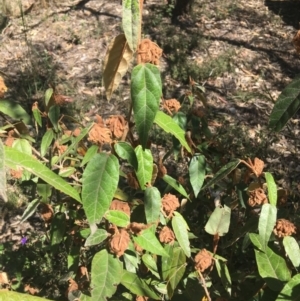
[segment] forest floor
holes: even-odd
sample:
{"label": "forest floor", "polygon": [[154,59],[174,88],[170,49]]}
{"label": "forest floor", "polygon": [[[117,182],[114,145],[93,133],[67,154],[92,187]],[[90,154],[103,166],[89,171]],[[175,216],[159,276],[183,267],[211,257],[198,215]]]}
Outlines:
{"label": "forest floor", "polygon": [[[189,92],[189,77],[205,88],[207,116],[211,130],[215,133],[223,152],[227,152],[229,157],[242,159],[258,157],[266,163],[265,169],[274,174],[278,185],[290,191],[290,195],[299,196],[299,150],[300,144],[298,138],[300,117],[296,115],[288,127],[279,134],[272,133],[267,129],[268,117],[278,96],[283,89],[300,71],[300,61],[292,43],[293,37],[297,31],[300,19],[300,1],[224,0],[196,0],[191,14],[180,18],[174,25],[171,21],[170,7],[161,0],[147,0],[143,14],[143,34],[157,43],[164,51],[161,63],[164,98],[181,98]],[[130,79],[126,75],[109,103],[106,99],[102,82],[102,66],[106,50],[113,38],[121,32],[121,21],[122,7],[119,1],[87,0],[83,1],[51,1],[44,6],[34,1],[28,5],[23,16],[12,12],[7,24],[0,35],[0,74],[5,80],[8,90],[4,98],[15,100],[29,109],[35,101],[41,101],[47,88],[55,86],[56,93],[68,96],[74,101],[64,109],[80,120],[90,121],[98,114],[105,117],[116,113],[127,114],[129,109],[129,91]],[[200,107],[202,102],[196,99]]]}

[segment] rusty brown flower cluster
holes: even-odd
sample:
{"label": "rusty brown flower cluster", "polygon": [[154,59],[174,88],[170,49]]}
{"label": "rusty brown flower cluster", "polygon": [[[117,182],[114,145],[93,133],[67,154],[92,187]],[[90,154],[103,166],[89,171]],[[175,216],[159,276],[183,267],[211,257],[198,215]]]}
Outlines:
{"label": "rusty brown flower cluster", "polygon": [[161,230],[159,234],[159,239],[161,243],[165,243],[168,244],[168,243],[172,244],[175,240],[175,235],[173,231],[167,226],[164,226]]}
{"label": "rusty brown flower cluster", "polygon": [[95,124],[94,124],[89,133],[88,140],[100,146],[104,144],[111,144],[114,139],[124,139],[128,131],[128,124],[124,117],[120,115],[115,115],[111,116],[104,122],[101,116],[97,115]]}
{"label": "rusty brown flower cluster", "polygon": [[138,64],[145,63],[151,63],[155,65],[159,65],[159,61],[161,56],[162,56],[162,50],[157,44],[153,42],[149,39],[143,39],[140,43],[137,51],[138,55],[137,56]]}
{"label": "rusty brown flower cluster", "polygon": [[116,227],[113,228],[114,233],[110,238],[108,242],[108,246],[111,252],[115,254],[118,257],[122,256],[128,247],[130,241],[130,237],[126,229],[120,229],[120,230]]}
{"label": "rusty brown flower cluster", "polygon": [[176,196],[169,193],[170,194],[165,194],[163,198],[162,199],[162,209],[166,217],[171,217],[176,209],[179,208],[180,204],[178,199]]}
{"label": "rusty brown flower cluster", "polygon": [[293,42],[295,49],[298,54],[300,54],[300,29],[293,38],[292,42]]}
{"label": "rusty brown flower cluster", "polygon": [[201,272],[202,272],[211,266],[213,262],[213,258],[211,254],[205,249],[201,249],[203,250],[199,251],[195,257],[195,269],[200,271]]}
{"label": "rusty brown flower cluster", "polygon": [[177,113],[181,107],[181,105],[179,101],[175,99],[168,99],[170,100],[165,100],[163,104],[163,106],[172,116],[172,113]]}
{"label": "rusty brown flower cluster", "polygon": [[128,203],[126,202],[120,201],[116,199],[114,199],[111,204],[110,206],[110,210],[116,210],[121,211],[128,215],[129,217],[130,215],[130,207]]}
{"label": "rusty brown flower cluster", "polygon": [[258,205],[262,205],[269,202],[266,195],[263,189],[261,188],[257,188],[249,192],[249,197],[248,202],[249,206],[253,207]]}
{"label": "rusty brown flower cluster", "polygon": [[276,222],[276,224],[273,231],[275,235],[279,237],[279,238],[292,235],[292,234],[296,234],[296,226],[291,222],[285,219],[278,219]]}

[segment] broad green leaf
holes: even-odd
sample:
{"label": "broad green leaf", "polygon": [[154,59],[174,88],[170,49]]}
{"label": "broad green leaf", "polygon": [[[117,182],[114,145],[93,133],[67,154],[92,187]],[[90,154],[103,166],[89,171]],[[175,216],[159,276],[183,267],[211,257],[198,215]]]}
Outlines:
{"label": "broad green leaf", "polygon": [[83,173],[82,182],[82,199],[83,207],[90,225],[91,224],[99,223],[107,210],[108,210],[117,187],[119,179],[119,164],[117,159],[114,155],[110,155],[103,153],[97,154],[90,160],[85,169]]}
{"label": "broad green leaf", "polygon": [[5,155],[4,148],[1,138],[0,141],[0,199],[1,199],[5,202],[7,202],[6,185],[6,178],[5,161]]}
{"label": "broad green leaf", "polygon": [[155,187],[147,187],[145,191],[144,200],[145,214],[148,225],[149,224],[157,222],[159,219],[161,207],[161,196],[159,190]]}
{"label": "broad green leaf", "polygon": [[168,297],[171,299],[176,288],[179,282],[183,276],[186,268],[186,257],[184,252],[182,248],[168,245],[166,245],[165,250],[168,253],[169,257],[162,257],[162,271],[163,279],[168,282],[167,283],[167,287]]}
{"label": "broad green leaf", "polygon": [[274,227],[276,223],[277,212],[277,208],[274,206],[270,204],[264,204],[262,207],[261,213],[260,215],[258,228],[260,237],[264,247],[268,246],[268,242],[273,231]]}
{"label": "broad green leaf", "polygon": [[78,268],[80,260],[80,252],[81,246],[77,245],[72,245],[70,248],[70,250],[67,257],[67,263],[68,271],[71,272],[76,273],[78,270]]}
{"label": "broad green leaf", "polygon": [[114,38],[114,39],[108,47],[104,61],[103,68],[103,84],[105,88],[106,94],[108,101],[111,99],[112,94],[118,87],[123,77],[126,73],[128,69],[132,59],[133,53],[128,44],[124,34],[121,34]]}
{"label": "broad green leaf", "polygon": [[59,132],[60,128],[59,124],[60,114],[60,109],[58,105],[54,105],[50,107],[48,114],[49,119],[51,122],[53,126],[55,131],[58,132]]}
{"label": "broad green leaf", "polygon": [[142,260],[145,265],[151,272],[151,273],[159,279],[160,279],[160,275],[159,275],[157,266],[156,262],[152,256],[149,254],[147,253],[142,256]]}
{"label": "broad green leaf", "polygon": [[132,241],[130,241],[127,249],[123,255],[126,267],[126,270],[130,271],[128,272],[133,272],[135,273],[141,261],[139,256],[136,251],[134,245]]}
{"label": "broad green leaf", "polygon": [[264,250],[264,248],[263,244],[261,240],[261,237],[257,234],[253,233],[249,233],[249,237],[251,241],[256,248],[260,250]]}
{"label": "broad green leaf", "polygon": [[[291,276],[290,270],[288,268],[285,261],[282,257],[278,255],[274,252],[268,246],[262,252],[259,247],[259,249],[255,248],[256,263],[258,267],[258,271],[260,275],[265,281],[270,288],[275,291],[280,291],[282,288],[285,282],[290,280]],[[255,246],[259,242],[260,238],[258,234],[251,233],[250,236],[251,241]]]}
{"label": "broad green leaf", "polygon": [[155,300],[161,300],[161,298],[146,282],[135,273],[132,273],[125,270],[123,270],[123,272],[121,280],[121,284],[134,294],[135,294],[139,296],[147,296]]}
{"label": "broad green leaf", "polygon": [[300,274],[298,273],[291,279],[289,281],[283,288],[275,301],[300,301]]}
{"label": "broad green leaf", "polygon": [[89,162],[94,155],[98,152],[99,148],[97,145],[92,145],[92,146],[88,148],[87,152],[86,152],[82,161],[80,165],[80,167],[82,167]]}
{"label": "broad green leaf", "polygon": [[124,34],[125,32],[126,39],[131,50],[134,52],[137,50],[141,32],[141,16],[139,0],[126,0],[122,1],[122,23]]}
{"label": "broad green leaf", "polygon": [[145,150],[147,144],[149,132],[151,128],[155,118],[157,112],[159,108],[159,103],[162,93],[162,85],[160,76],[160,72],[157,66],[148,63],[146,64],[140,64],[133,68],[131,76],[131,93],[135,123],[141,144]]}
{"label": "broad green leaf", "polygon": [[277,202],[277,187],[273,177],[271,173],[267,172],[265,172],[265,176],[267,184],[268,190],[268,198],[271,205],[276,206]]}
{"label": "broad green leaf", "polygon": [[50,240],[51,246],[56,246],[61,243],[64,237],[65,232],[66,228],[66,217],[65,213],[59,212],[55,214],[54,217],[51,222],[50,235]]}
{"label": "broad green leaf", "polygon": [[166,175],[163,176],[163,180],[169,185],[182,195],[189,199],[189,197],[186,191],[182,185],[177,181],[173,178],[166,174]]}
{"label": "broad green leaf", "polygon": [[50,301],[52,300],[48,299],[37,297],[30,295],[27,294],[10,291],[4,290],[0,290],[0,301]]}
{"label": "broad green leaf", "polygon": [[185,138],[185,131],[169,116],[163,112],[159,110],[156,114],[154,122],[167,133],[170,133],[176,137],[180,142],[182,146],[186,148],[187,151],[191,153],[191,149],[187,142]]}
{"label": "broad green leaf", "polygon": [[92,299],[92,301],[105,301],[109,298],[116,292],[117,286],[120,282],[122,275],[122,264],[119,259],[114,256],[110,254],[105,250],[102,250],[95,255],[92,261],[91,274]]}
{"label": "broad green leaf", "polygon": [[80,196],[77,191],[64,180],[60,177],[31,156],[20,152],[12,148],[5,146],[5,163],[9,168],[16,169],[17,165],[21,167],[33,174],[42,179],[47,183],[51,185],[58,190],[70,196],[79,202],[81,202]]}
{"label": "broad green leaf", "polygon": [[205,189],[215,184],[224,178],[234,170],[240,163],[241,162],[240,159],[236,159],[232,161],[223,166],[214,176],[203,188],[204,189]]}
{"label": "broad green leaf", "polygon": [[92,124],[90,125],[89,125],[83,129],[82,129],[80,133],[74,140],[70,146],[68,146],[68,149],[56,160],[59,161],[60,161],[67,155],[76,148],[79,142],[87,135],[91,128],[92,128],[93,124]]}
{"label": "broad green leaf", "polygon": [[215,260],[215,262],[218,274],[226,291],[227,291],[230,296],[231,294],[232,288],[232,284],[230,275],[226,262],[225,262],[221,260]]}
{"label": "broad green leaf", "polygon": [[119,227],[124,227],[124,228],[128,226],[130,222],[130,217],[125,213],[121,211],[115,210],[110,210],[105,214],[105,218],[111,223]]}
{"label": "broad green leaf", "polygon": [[144,230],[137,236],[133,236],[133,240],[141,247],[146,250],[154,254],[164,256],[168,256],[159,241],[156,237],[151,228],[149,228]]}
{"label": "broad green leaf", "polygon": [[128,161],[128,162],[136,171],[138,168],[138,161],[134,149],[129,143],[125,142],[119,142],[114,145],[114,148],[118,156],[123,159]]}
{"label": "broad green leaf", "polygon": [[26,125],[30,125],[32,123],[30,115],[17,103],[9,100],[1,100],[0,103],[0,112],[1,112],[15,120],[22,120]]}
{"label": "broad green leaf", "polygon": [[172,219],[172,227],[176,238],[180,246],[183,250],[185,254],[188,258],[191,257],[190,243],[188,235],[188,229],[187,224],[183,217],[177,212],[177,213]]}
{"label": "broad green leaf", "polygon": [[231,213],[231,209],[225,205],[223,206],[225,207],[219,206],[215,208],[215,209],[209,218],[208,222],[206,223],[205,230],[208,234],[214,235],[218,234],[219,236],[223,236],[227,233],[229,229]]}
{"label": "broad green leaf", "polygon": [[269,126],[276,131],[279,132],[300,108],[300,76],[297,76],[281,93],[278,98],[274,106],[269,119]]}
{"label": "broad green leaf", "polygon": [[44,157],[55,136],[54,137],[54,132],[52,128],[51,128],[47,130],[42,139],[41,144],[41,156]]}
{"label": "broad green leaf", "polygon": [[12,145],[12,149],[13,148],[25,154],[30,155],[32,154],[32,149],[30,143],[25,139],[15,139]]}
{"label": "broad green leaf", "polygon": [[205,157],[202,155],[195,155],[191,160],[189,166],[189,174],[190,182],[192,186],[194,193],[195,197],[197,197],[202,187],[205,177],[205,172],[206,164]]}
{"label": "broad green leaf", "polygon": [[139,183],[142,190],[146,190],[146,185],[147,183],[151,183],[153,168],[153,159],[151,151],[148,149],[143,150],[143,149],[140,145],[135,148],[135,150],[136,156],[138,160],[138,170],[136,171],[136,175]]}
{"label": "broad green leaf", "polygon": [[48,88],[45,93],[45,106],[47,107],[52,96],[54,91],[53,88]]}
{"label": "broad green leaf", "polygon": [[95,232],[90,234],[86,240],[85,244],[85,248],[87,246],[91,246],[99,244],[103,241],[108,237],[108,233],[105,230],[101,229],[97,229]]}
{"label": "broad green leaf", "polygon": [[285,251],[288,256],[294,267],[299,267],[300,263],[300,251],[298,243],[295,238],[290,236],[287,236],[283,238],[283,244]]}
{"label": "broad green leaf", "polygon": [[76,172],[76,168],[75,168],[71,166],[67,167],[65,167],[60,169],[58,174],[60,175],[58,176],[65,177],[69,177],[75,173]]}
{"label": "broad green leaf", "polygon": [[35,199],[31,201],[28,205],[23,214],[21,218],[21,223],[25,221],[31,216],[34,214],[37,208],[40,203],[39,199]]}

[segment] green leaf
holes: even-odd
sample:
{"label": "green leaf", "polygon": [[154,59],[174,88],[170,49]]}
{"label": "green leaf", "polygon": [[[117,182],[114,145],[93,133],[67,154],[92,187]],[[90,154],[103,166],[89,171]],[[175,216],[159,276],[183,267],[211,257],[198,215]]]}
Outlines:
{"label": "green leaf", "polygon": [[128,161],[128,162],[136,171],[138,168],[138,162],[136,154],[133,148],[129,143],[125,142],[119,142],[114,145],[114,148],[118,156],[123,159]]}
{"label": "green leaf", "polygon": [[80,165],[80,167],[82,167],[89,162],[92,158],[98,151],[99,147],[96,145],[91,145],[93,146],[89,147]]}
{"label": "green leaf", "polygon": [[144,230],[143,230],[139,236],[133,236],[133,240],[141,247],[146,250],[154,254],[164,256],[168,256],[159,241],[156,237],[151,228],[149,228]]}
{"label": "green leaf", "polygon": [[47,183],[51,185],[55,188],[70,196],[79,202],[81,202],[80,196],[77,191],[64,180],[56,174],[42,164],[31,156],[20,152],[17,150],[5,146],[5,163],[9,168],[16,169],[17,166],[20,166],[31,173],[42,179]]}
{"label": "green leaf", "polygon": [[157,222],[159,219],[161,207],[161,196],[159,190],[155,187],[147,187],[145,191],[144,200],[145,213],[146,219],[148,224]]}
{"label": "green leaf", "polygon": [[44,135],[41,142],[41,156],[44,157],[55,136],[54,137],[54,132],[52,128],[50,129],[48,129]]}
{"label": "green leaf", "polygon": [[101,229],[97,229],[95,232],[90,234],[86,240],[84,247],[96,245],[101,243],[103,241],[108,237],[108,233],[105,230]]}
{"label": "green leaf", "polygon": [[261,240],[261,237],[257,234],[253,233],[249,233],[249,237],[251,241],[257,249],[262,250],[264,249],[263,244]]}
{"label": "green leaf", "polygon": [[76,172],[76,168],[75,168],[71,166],[67,167],[65,167],[60,169],[58,174],[60,175],[58,176],[65,177],[69,177],[75,173]]}
{"label": "green leaf", "polygon": [[141,21],[139,0],[125,0],[123,1],[122,2],[122,22],[123,30],[125,34],[128,44],[131,50],[134,52],[137,50],[138,45],[141,32],[140,33],[141,27]]}
{"label": "green leaf", "polygon": [[163,279],[168,282],[167,283],[167,290],[169,299],[171,299],[177,286],[184,274],[186,267],[186,257],[184,252],[181,248],[167,245],[165,249],[168,253],[169,257],[163,257],[162,260],[162,269]]}
{"label": "green leaf", "polygon": [[34,214],[37,208],[40,203],[39,199],[35,199],[31,201],[28,205],[23,214],[21,218],[21,223],[25,221],[31,216]]}
{"label": "green leaf", "polygon": [[130,222],[130,218],[129,217],[126,213],[116,210],[110,210],[105,214],[105,218],[111,223],[119,227],[124,227],[124,228],[128,226]]}
{"label": "green leaf", "polygon": [[202,155],[195,155],[191,160],[189,166],[189,172],[190,182],[192,186],[194,193],[195,197],[197,197],[202,187],[205,177],[206,168],[206,164],[205,157]]}
{"label": "green leaf", "polygon": [[32,155],[32,149],[30,143],[25,139],[18,139],[14,140],[12,147],[13,148],[23,153],[28,155]]}
{"label": "green leaf", "polygon": [[281,93],[278,98],[274,106],[269,119],[269,126],[276,131],[279,132],[300,108],[300,76],[297,76]]}
{"label": "green leaf", "polygon": [[48,114],[49,119],[51,122],[53,126],[55,131],[58,132],[59,132],[60,128],[59,124],[60,114],[60,109],[58,105],[54,105],[50,107]]}
{"label": "green leaf", "polygon": [[298,243],[295,239],[294,237],[289,236],[285,236],[283,239],[283,244],[285,251],[288,256],[294,267],[299,267],[300,263],[300,251]]}
{"label": "green leaf", "polygon": [[110,155],[103,153],[97,154],[90,160],[85,169],[83,173],[82,182],[82,199],[83,207],[90,225],[91,224],[99,223],[105,213],[109,208],[113,197],[118,185],[119,177],[119,164],[117,159],[114,155]]}
{"label": "green leaf", "polygon": [[151,128],[155,118],[157,112],[159,108],[159,103],[162,93],[162,85],[161,81],[160,74],[158,67],[148,63],[146,64],[140,64],[133,68],[131,76],[131,92],[134,116],[135,123],[141,144],[145,149],[147,144],[149,132]]}
{"label": "green leaf", "polygon": [[139,183],[142,190],[146,190],[146,185],[147,183],[151,183],[153,168],[153,159],[151,151],[148,149],[143,150],[141,146],[142,145],[138,145],[135,149],[136,156],[138,160],[138,170],[136,171],[136,175]]}
{"label": "green leaf", "polygon": [[205,231],[210,234],[214,235],[218,234],[219,236],[223,236],[228,232],[230,223],[231,209],[225,205],[223,206],[225,207],[219,206],[215,208],[215,209],[209,218],[209,219],[205,227]]}
{"label": "green leaf", "polygon": [[167,133],[171,133],[173,135],[179,140],[181,144],[187,151],[191,153],[191,149],[188,144],[185,138],[185,131],[169,116],[163,112],[159,110],[156,114],[154,122]]}
{"label": "green leaf", "polygon": [[273,177],[271,173],[267,172],[265,172],[265,176],[267,184],[268,190],[268,198],[271,205],[276,206],[277,202],[277,187]]}
{"label": "green leaf", "polygon": [[[291,277],[290,271],[287,266],[285,260],[274,252],[267,246],[264,251],[264,252],[258,249],[255,249],[256,262],[258,267],[259,274],[265,281],[270,288],[275,291],[280,291],[284,284],[283,282],[289,281]],[[260,240],[259,234],[250,233],[250,239],[255,246]]]}
{"label": "green leaf", "polygon": [[0,103],[0,112],[1,112],[15,120],[22,120],[25,124],[29,125],[32,123],[30,115],[18,104],[15,102],[8,100],[1,100]]}
{"label": "green leaf", "polygon": [[169,185],[182,195],[189,199],[189,197],[185,189],[184,188],[178,181],[166,174],[166,175],[163,176],[163,180]]}
{"label": "green leaf", "polygon": [[177,211],[174,217],[173,215],[172,222],[172,227],[177,240],[180,246],[183,250],[185,254],[188,258],[191,257],[190,243],[188,235],[188,227],[186,222],[182,216]]}
{"label": "green leaf", "polygon": [[50,301],[52,300],[38,297],[21,293],[14,292],[12,291],[0,290],[0,301]]}
{"label": "green leaf", "polygon": [[42,127],[42,124],[41,113],[38,109],[34,109],[32,110],[34,118],[37,124],[41,127]]}
{"label": "green leaf", "polygon": [[289,280],[289,282],[285,285],[275,301],[300,301],[300,284],[299,286],[300,280],[300,274],[296,274],[293,278]]}
{"label": "green leaf", "polygon": [[274,227],[276,223],[277,212],[277,208],[274,206],[270,204],[264,204],[262,207],[261,213],[260,215],[258,228],[259,230],[259,234],[261,238],[261,242],[262,242],[264,247],[268,246],[268,242],[273,231]]}
{"label": "green leaf", "polygon": [[230,296],[231,296],[232,286],[231,278],[230,275],[226,262],[225,262],[221,260],[215,260],[215,262],[218,274],[226,291],[227,291]]}
{"label": "green leaf", "polygon": [[159,279],[160,279],[160,275],[159,275],[157,266],[156,262],[152,256],[149,254],[147,253],[142,256],[142,260],[145,265],[151,272],[151,273]]}
{"label": "green leaf", "polygon": [[134,294],[138,295],[139,296],[147,296],[155,300],[161,300],[160,296],[156,294],[156,292],[141,278],[136,274],[123,270],[123,274],[121,280],[121,284]]}
{"label": "green leaf", "polygon": [[92,261],[91,274],[92,299],[92,301],[105,301],[109,298],[116,292],[117,286],[120,282],[122,274],[122,264],[119,259],[110,254],[106,250],[102,250],[95,255]]}
{"label": "green leaf", "polygon": [[5,161],[5,155],[4,148],[1,138],[0,141],[0,199],[1,199],[5,202],[7,202],[6,185],[6,178]]}
{"label": "green leaf", "polygon": [[240,159],[236,159],[232,161],[223,166],[215,175],[203,188],[204,189],[205,189],[215,184],[224,178],[234,170],[240,163],[241,162]]}
{"label": "green leaf", "polygon": [[48,88],[45,92],[45,106],[48,106],[48,104],[52,96],[54,91],[53,88]]}
{"label": "green leaf", "polygon": [[63,212],[59,212],[55,214],[54,217],[51,222],[50,235],[50,242],[51,246],[56,246],[61,243],[64,237],[65,232],[66,228],[66,216]]}

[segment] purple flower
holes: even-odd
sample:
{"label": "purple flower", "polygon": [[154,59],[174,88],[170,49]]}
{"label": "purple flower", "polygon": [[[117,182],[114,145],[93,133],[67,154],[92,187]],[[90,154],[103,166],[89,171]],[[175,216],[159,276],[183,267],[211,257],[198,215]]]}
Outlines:
{"label": "purple flower", "polygon": [[22,237],[21,241],[21,245],[25,245],[27,243],[28,239],[27,237]]}

